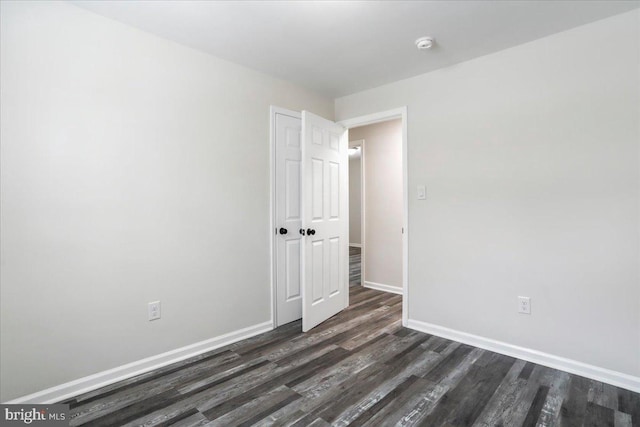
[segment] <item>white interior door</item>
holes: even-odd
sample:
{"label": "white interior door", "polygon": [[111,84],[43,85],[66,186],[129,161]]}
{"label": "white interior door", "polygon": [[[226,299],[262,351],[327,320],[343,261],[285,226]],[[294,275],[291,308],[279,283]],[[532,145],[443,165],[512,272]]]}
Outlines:
{"label": "white interior door", "polygon": [[275,113],[275,189],[276,277],[276,321],[278,326],[300,319],[302,315],[301,287],[302,279],[302,237],[299,231],[302,227],[302,203],[301,172],[302,162],[301,137],[301,118],[286,114]]}
{"label": "white interior door", "polygon": [[347,130],[341,126],[303,110],[302,115],[303,194],[303,224],[305,231],[304,241],[302,303],[302,327],[305,332],[347,307],[348,303],[348,143]]}

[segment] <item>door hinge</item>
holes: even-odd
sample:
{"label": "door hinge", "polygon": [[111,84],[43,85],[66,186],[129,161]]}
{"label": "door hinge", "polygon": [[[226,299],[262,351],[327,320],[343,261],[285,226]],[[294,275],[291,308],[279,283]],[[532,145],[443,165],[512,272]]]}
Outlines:
{"label": "door hinge", "polygon": [[402,227],[402,228],[401,231],[402,229],[402,234],[404,234],[404,227]]}

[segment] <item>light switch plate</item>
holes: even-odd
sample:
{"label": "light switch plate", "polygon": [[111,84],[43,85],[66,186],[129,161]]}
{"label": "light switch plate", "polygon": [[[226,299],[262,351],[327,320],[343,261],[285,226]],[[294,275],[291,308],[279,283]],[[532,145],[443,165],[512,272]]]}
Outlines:
{"label": "light switch plate", "polygon": [[148,319],[149,321],[156,320],[161,318],[161,314],[160,301],[155,301],[153,302],[149,302],[148,305]]}
{"label": "light switch plate", "polygon": [[426,198],[426,186],[424,185],[418,185],[417,188],[417,196],[418,200],[425,200]]}

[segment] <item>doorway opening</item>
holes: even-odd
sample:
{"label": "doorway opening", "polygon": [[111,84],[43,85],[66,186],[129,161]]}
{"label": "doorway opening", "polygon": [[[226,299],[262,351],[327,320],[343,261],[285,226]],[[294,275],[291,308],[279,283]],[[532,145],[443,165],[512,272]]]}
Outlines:
{"label": "doorway opening", "polygon": [[[401,289],[395,288],[379,289],[402,294],[402,325],[406,327],[409,314],[408,263],[409,251],[409,200],[407,147],[408,143],[407,134],[407,107],[401,107],[395,109],[353,118],[337,122],[349,130],[349,139],[354,142],[364,139],[362,156],[364,160],[362,168],[365,172],[364,183],[364,200],[362,204],[364,214],[362,218],[362,238],[363,244],[362,265],[361,269],[363,273],[362,282],[375,289],[375,282],[367,278],[367,256],[366,252],[367,246],[367,223],[372,222],[367,219],[366,206],[370,204],[367,200],[367,184],[366,171],[375,170],[370,167],[372,158],[367,158],[367,151],[372,144],[367,145],[366,134],[359,133],[366,127],[372,125],[383,125],[394,121],[399,121],[399,131],[401,138],[401,150],[400,155],[402,164],[401,169],[401,182],[402,194],[400,203],[402,207],[401,236]],[[397,207],[398,203],[396,200],[393,204]]]}
{"label": "doorway opening", "polygon": [[402,119],[394,119],[363,126],[350,128],[349,174],[350,258],[350,284],[401,295],[403,282],[402,270],[403,188],[402,155]]}
{"label": "doorway opening", "polygon": [[[302,305],[303,330],[307,330],[349,305],[349,244],[362,251],[361,284],[367,287],[402,295],[402,325],[406,327],[408,315],[407,263],[408,247],[407,132],[406,107],[342,121],[336,124],[304,111],[300,113],[273,107],[271,111],[271,216],[270,227],[272,283],[272,320],[274,328],[298,319],[297,314],[284,318],[283,312],[299,313],[297,306]],[[367,219],[367,159],[367,139],[348,138],[349,128],[356,135],[370,127],[381,129],[393,126],[397,141],[393,157],[397,160],[394,172],[379,172],[377,183],[369,185],[375,189],[389,183],[396,190],[392,198],[385,189],[370,197],[384,213],[369,209],[373,218]],[[364,190],[360,196],[364,214],[360,216],[361,248],[357,248],[358,241],[352,240],[349,230],[349,203],[348,158],[349,139],[357,145],[358,141],[363,162],[360,173],[365,175]],[[379,234],[369,233],[370,244],[379,243],[370,249],[371,254],[367,254],[367,227],[373,230],[380,227],[369,220],[394,218],[383,227],[395,238],[394,254],[395,260],[391,269],[385,268],[386,257],[378,252],[385,249],[384,238],[380,244]],[[322,230],[310,237],[308,232],[323,219],[329,226],[334,219],[340,221],[339,231],[325,239],[324,249],[320,249]],[[384,277],[384,271],[395,272],[394,279],[376,282],[373,278]],[[318,305],[334,297],[333,309],[322,310]],[[316,299],[316,289],[322,289],[322,282],[326,293],[324,299]],[[325,179],[324,192],[312,183]],[[278,183],[279,172],[288,185],[284,189]],[[397,215],[384,214],[385,209],[393,206]],[[320,146],[328,154],[325,162],[318,151]],[[282,227],[286,210],[286,221],[292,221],[291,226]],[[389,153],[379,153],[375,156],[389,159]],[[371,147],[376,139],[376,135],[368,137]],[[325,207],[315,211],[313,205],[322,206],[323,198]],[[287,310],[282,308],[283,303],[296,308]],[[287,165],[287,172],[283,175],[283,164]],[[298,237],[296,231],[298,227],[302,237]],[[278,209],[278,203],[287,208]],[[309,175],[312,170],[315,177]]]}

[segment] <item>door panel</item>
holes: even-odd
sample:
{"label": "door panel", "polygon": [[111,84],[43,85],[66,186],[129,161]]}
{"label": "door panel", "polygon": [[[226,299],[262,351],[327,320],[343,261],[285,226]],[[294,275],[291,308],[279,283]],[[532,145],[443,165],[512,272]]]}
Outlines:
{"label": "door panel", "polygon": [[303,331],[307,331],[348,306],[348,203],[347,178],[348,174],[347,133],[341,126],[313,114],[303,111],[302,115],[303,187],[302,199],[304,228],[307,232],[304,238],[302,301]]}
{"label": "door panel", "polygon": [[285,241],[286,247],[286,272],[285,297],[285,302],[290,302],[293,300],[297,300],[296,305],[301,307],[301,261],[301,248],[300,239],[291,239]]}
{"label": "door panel", "polygon": [[329,290],[331,296],[335,295],[339,290],[340,276],[339,278],[341,264],[340,251],[340,238],[335,237],[330,239],[329,240],[330,255],[329,253],[330,261],[329,267],[330,273],[330,280],[329,282],[330,286]]}
{"label": "door panel", "polygon": [[323,264],[324,258],[324,245],[322,240],[320,240],[311,242],[311,262],[308,267],[311,269],[312,291],[312,304],[316,304],[323,301],[324,293],[324,268]]}
{"label": "door panel", "polygon": [[[300,319],[302,315],[302,299],[301,295],[302,277],[302,242],[299,230],[302,226],[302,197],[301,176],[302,166],[301,137],[301,119],[279,113],[275,114],[275,174],[276,180],[275,184],[276,266],[276,322],[278,326]],[[280,228],[287,229],[287,234],[280,234]]]}
{"label": "door panel", "polygon": [[300,221],[301,215],[300,213],[301,209],[301,190],[300,186],[301,168],[301,164],[300,160],[294,160],[286,159],[286,173],[285,182],[286,184],[284,189],[285,193],[285,203],[286,221]]}
{"label": "door panel", "polygon": [[312,170],[311,175],[312,184],[311,185],[311,199],[312,205],[311,214],[312,220],[322,220],[324,208],[323,185],[324,160],[312,158],[311,163]]}
{"label": "door panel", "polygon": [[330,182],[329,186],[330,192],[329,196],[330,204],[330,210],[329,214],[331,220],[339,220],[340,202],[340,188],[339,173],[340,167],[338,163],[334,162],[329,162],[329,169],[330,171],[329,176]]}

